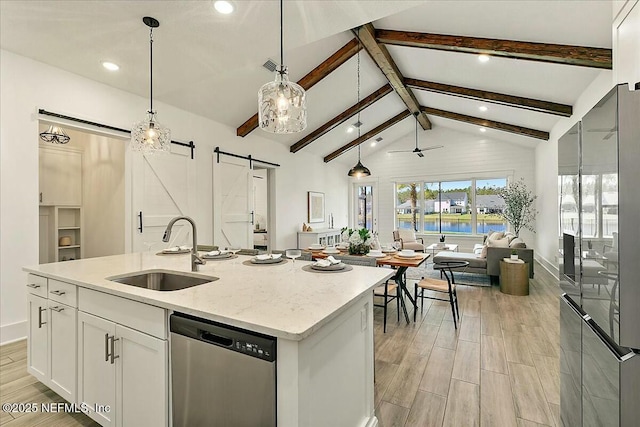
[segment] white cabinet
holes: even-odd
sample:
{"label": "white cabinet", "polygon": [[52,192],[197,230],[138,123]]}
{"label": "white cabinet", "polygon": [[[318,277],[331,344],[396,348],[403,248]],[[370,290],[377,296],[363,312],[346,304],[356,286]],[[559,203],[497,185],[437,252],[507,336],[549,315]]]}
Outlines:
{"label": "white cabinet", "polygon": [[40,147],[39,152],[39,177],[40,203],[46,205],[82,205],[82,153],[65,149],[46,147]]}
{"label": "white cabinet", "polygon": [[47,385],[62,397],[70,402],[76,402],[76,382],[77,378],[76,373],[76,327],[77,309],[50,299],[48,300],[49,330],[49,347],[50,369],[49,382]]}
{"label": "white cabinet", "polygon": [[[76,323],[77,310],[75,306],[75,286],[67,283],[51,280],[41,277],[29,274],[28,285],[29,293],[27,297],[29,318],[28,331],[28,372],[68,401],[76,402],[76,341]],[[55,299],[44,298],[47,294]]]}
{"label": "white cabinet", "polygon": [[630,84],[632,90],[635,84],[640,83],[640,1],[636,0],[631,0],[626,2],[614,20],[613,27],[614,65],[615,83],[626,83]]}
{"label": "white cabinet", "polygon": [[116,325],[116,354],[120,357],[116,358],[116,402],[117,426],[168,426],[168,342],[142,333],[120,325]]}
{"label": "white cabinet", "polygon": [[[78,404],[87,405],[90,409],[87,415],[103,426],[115,426],[116,378],[115,354],[111,357],[112,342],[115,338],[115,323],[80,311],[78,317]],[[96,405],[103,405],[103,408],[97,408]],[[98,409],[97,413],[92,409]]]}
{"label": "white cabinet", "polygon": [[341,233],[340,229],[319,229],[311,232],[298,232],[298,249],[307,249],[311,244],[332,245],[339,244]]}
{"label": "white cabinet", "polygon": [[49,368],[48,347],[48,322],[47,299],[31,293],[27,294],[28,312],[28,337],[27,360],[27,371],[40,381],[46,384],[48,381]]}
{"label": "white cabinet", "polygon": [[103,426],[168,426],[168,340],[149,335],[116,322],[124,322],[160,337],[166,337],[165,320],[166,312],[161,309],[114,296],[81,288],[79,293],[78,334],[78,402],[92,408],[97,404],[108,405],[109,409],[90,411],[89,416]]}

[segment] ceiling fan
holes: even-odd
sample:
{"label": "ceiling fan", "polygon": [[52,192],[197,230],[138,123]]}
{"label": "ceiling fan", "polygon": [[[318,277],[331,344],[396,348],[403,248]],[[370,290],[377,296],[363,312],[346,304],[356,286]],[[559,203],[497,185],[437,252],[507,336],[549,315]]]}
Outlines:
{"label": "ceiling fan", "polygon": [[430,146],[423,148],[418,148],[418,122],[417,117],[419,112],[414,113],[414,117],[416,117],[416,121],[415,126],[416,126],[415,133],[415,149],[411,150],[394,150],[386,152],[388,153],[414,153],[418,155],[418,157],[424,157],[423,151],[433,150],[434,149],[443,148],[443,146],[441,145]]}

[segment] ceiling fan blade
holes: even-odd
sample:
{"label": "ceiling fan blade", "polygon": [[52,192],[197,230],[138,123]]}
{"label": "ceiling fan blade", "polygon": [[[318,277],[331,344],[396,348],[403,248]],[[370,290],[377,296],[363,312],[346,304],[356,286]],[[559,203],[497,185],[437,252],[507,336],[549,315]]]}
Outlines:
{"label": "ceiling fan blade", "polygon": [[435,146],[431,146],[420,149],[418,150],[421,151],[426,151],[436,149],[442,148],[445,146],[439,145]]}
{"label": "ceiling fan blade", "polygon": [[392,151],[387,151],[387,153],[410,153],[415,151],[413,150],[390,150]]}

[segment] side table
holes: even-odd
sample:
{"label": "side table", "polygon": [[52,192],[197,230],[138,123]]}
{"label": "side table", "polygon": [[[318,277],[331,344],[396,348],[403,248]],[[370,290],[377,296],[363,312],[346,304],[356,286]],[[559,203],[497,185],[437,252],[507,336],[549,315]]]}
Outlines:
{"label": "side table", "polygon": [[529,295],[529,265],[525,262],[517,262],[500,260],[500,274],[499,278],[500,284],[500,291],[506,294],[520,296],[524,296]]}

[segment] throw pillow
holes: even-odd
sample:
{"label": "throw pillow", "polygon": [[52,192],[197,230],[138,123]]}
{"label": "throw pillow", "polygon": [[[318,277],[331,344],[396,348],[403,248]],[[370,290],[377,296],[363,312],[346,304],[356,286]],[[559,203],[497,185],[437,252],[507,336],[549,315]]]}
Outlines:
{"label": "throw pillow", "polygon": [[489,234],[487,238],[487,241],[493,241],[498,240],[504,238],[505,233],[503,232],[494,232],[490,234]]}
{"label": "throw pillow", "polygon": [[507,238],[509,242],[510,244],[512,240],[516,238],[516,237],[513,233],[509,232],[507,232],[506,234],[505,232],[504,238]]}
{"label": "throw pillow", "polygon": [[509,242],[507,238],[503,238],[501,239],[491,240],[488,242],[488,246],[493,247],[509,248]]}
{"label": "throw pillow", "polygon": [[512,240],[509,245],[510,248],[526,248],[526,246],[525,242],[519,237]]}
{"label": "throw pillow", "polygon": [[481,258],[487,258],[487,254],[488,248],[487,250],[488,246],[486,245],[485,244],[482,248],[480,253],[478,257]]}

